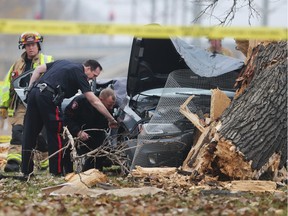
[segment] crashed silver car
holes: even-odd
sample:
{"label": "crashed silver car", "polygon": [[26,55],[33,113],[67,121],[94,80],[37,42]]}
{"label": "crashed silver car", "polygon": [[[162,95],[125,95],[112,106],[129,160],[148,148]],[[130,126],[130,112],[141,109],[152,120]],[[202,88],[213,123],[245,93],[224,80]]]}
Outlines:
{"label": "crashed silver car", "polygon": [[120,108],[117,120],[121,126],[118,132],[131,148],[126,152],[131,161],[131,169],[136,166],[149,167],[169,166],[178,167],[182,164],[193,144],[196,129],[192,123],[182,115],[179,111],[180,106],[186,101],[189,96],[194,95],[193,101],[189,105],[189,110],[204,119],[204,115],[210,112],[211,89],[217,88],[223,91],[226,95],[232,99],[235,91],[233,87],[236,79],[240,71],[244,64],[241,60],[217,54],[211,53],[199,47],[193,46],[178,38],[164,39],[152,39],[134,38],[132,45],[126,86],[128,101],[126,105]]}

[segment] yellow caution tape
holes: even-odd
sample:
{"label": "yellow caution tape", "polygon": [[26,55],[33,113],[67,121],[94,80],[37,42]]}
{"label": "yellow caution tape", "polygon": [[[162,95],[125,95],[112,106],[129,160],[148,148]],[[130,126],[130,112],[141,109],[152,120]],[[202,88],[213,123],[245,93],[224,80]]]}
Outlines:
{"label": "yellow caution tape", "polygon": [[176,26],[144,25],[133,25],[111,24],[105,24],[81,22],[74,22],[54,20],[28,20],[6,19],[0,19],[0,34],[20,34],[26,31],[37,31],[45,35],[92,35],[96,34],[119,35],[126,35],[150,38],[167,38],[175,36],[192,37],[222,38],[229,37],[236,39],[248,39],[271,40],[287,40],[287,28],[253,27],[207,27],[194,25],[190,26]]}
{"label": "yellow caution tape", "polygon": [[11,138],[11,136],[5,135],[1,135],[0,138],[0,143],[5,143],[10,142]]}

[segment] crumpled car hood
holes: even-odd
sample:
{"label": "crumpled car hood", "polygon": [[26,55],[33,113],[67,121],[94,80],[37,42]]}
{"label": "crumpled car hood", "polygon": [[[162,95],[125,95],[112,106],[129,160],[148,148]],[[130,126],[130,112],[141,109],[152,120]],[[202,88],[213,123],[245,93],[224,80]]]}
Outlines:
{"label": "crumpled car hood", "polygon": [[242,68],[244,64],[242,60],[218,54],[214,54],[200,47],[191,45],[179,38],[163,39],[134,38],[132,45],[129,64],[127,82],[127,94],[131,97],[141,92],[152,89],[164,87],[169,74],[173,71],[181,69],[191,69],[193,73],[201,77],[216,77],[229,72],[238,70]]}

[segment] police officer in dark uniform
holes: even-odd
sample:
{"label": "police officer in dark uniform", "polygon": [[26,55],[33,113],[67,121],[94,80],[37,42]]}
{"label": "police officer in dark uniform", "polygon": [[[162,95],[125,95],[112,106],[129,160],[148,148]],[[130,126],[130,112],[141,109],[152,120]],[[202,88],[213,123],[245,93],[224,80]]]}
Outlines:
{"label": "police officer in dark uniform", "polygon": [[22,146],[22,173],[26,176],[33,172],[34,163],[31,157],[32,151],[35,147],[36,143],[36,139],[44,124],[47,130],[48,146],[49,156],[56,152],[58,152],[49,159],[49,173],[56,175],[63,175],[63,170],[62,151],[58,151],[63,147],[61,134],[62,128],[62,119],[61,104],[64,98],[69,98],[75,95],[78,91],[80,89],[91,105],[104,115],[108,120],[109,127],[117,127],[117,123],[113,117],[100,100],[91,90],[90,86],[88,81],[98,76],[102,70],[102,66],[95,60],[86,60],[83,64],[75,63],[65,60],[59,60],[54,62],[41,65],[35,68],[26,91],[27,99],[27,109],[24,121],[23,143]]}
{"label": "police officer in dark uniform", "polygon": [[[96,109],[88,102],[88,101],[83,94],[74,98],[66,107],[64,113],[64,126],[67,126],[70,132],[73,137],[78,137],[83,143],[77,146],[77,151],[78,155],[83,155],[93,150],[102,145],[106,137],[106,131],[108,128],[108,122],[106,118]],[[116,102],[116,97],[113,89],[108,87],[100,91],[99,98],[104,105],[112,114],[113,108]],[[89,169],[94,168],[102,170],[104,163],[105,157],[99,157],[95,158],[89,157],[85,161],[85,162],[81,171],[85,171]],[[67,172],[72,172],[72,162],[69,167],[65,168]]]}

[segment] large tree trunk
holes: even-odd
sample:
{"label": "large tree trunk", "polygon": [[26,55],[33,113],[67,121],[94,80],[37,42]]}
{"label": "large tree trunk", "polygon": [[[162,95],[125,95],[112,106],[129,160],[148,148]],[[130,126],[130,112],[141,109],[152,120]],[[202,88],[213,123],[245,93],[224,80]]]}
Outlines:
{"label": "large tree trunk", "polygon": [[[202,149],[193,152],[198,152],[198,156],[204,154],[206,159],[202,158],[195,159],[195,155],[191,153],[183,164],[183,169],[187,171],[192,171],[198,175],[210,173],[217,175],[223,175],[232,179],[272,179],[278,174],[278,170],[282,168],[286,164],[287,158],[287,41],[281,41],[258,45],[252,52],[251,58],[249,59],[238,80],[239,88],[236,97],[222,115],[217,127],[210,126],[209,140],[202,138],[201,142],[206,141],[200,145]],[[271,172],[272,170],[272,175],[263,175]],[[207,157],[210,161],[207,164]]]}

